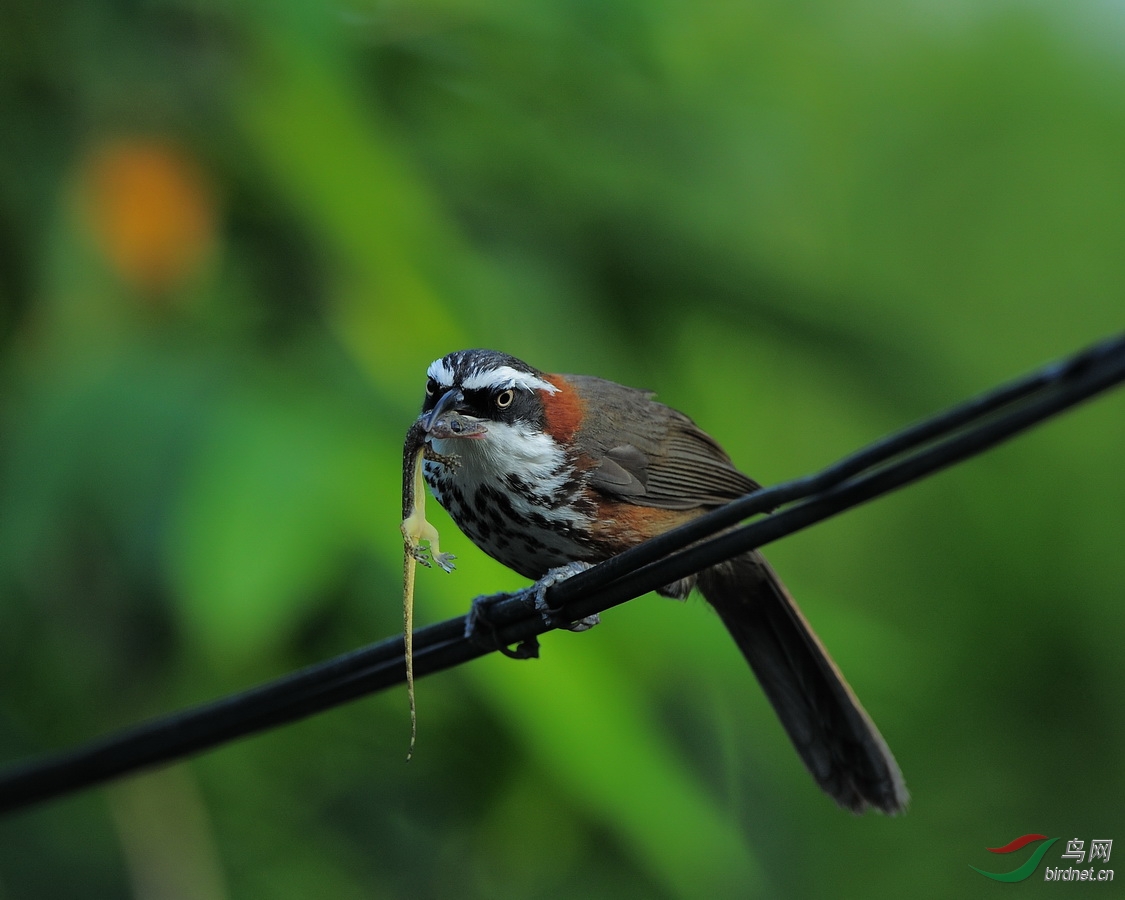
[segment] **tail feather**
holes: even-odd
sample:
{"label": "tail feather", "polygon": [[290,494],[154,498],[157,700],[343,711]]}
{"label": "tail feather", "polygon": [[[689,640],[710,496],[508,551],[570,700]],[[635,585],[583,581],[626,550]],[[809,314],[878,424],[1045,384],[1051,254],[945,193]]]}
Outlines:
{"label": "tail feather", "polygon": [[891,814],[904,810],[908,797],[902,775],[884,740],[769,564],[757,553],[749,553],[699,574],[699,588],[719,615],[752,668],[806,766],[819,785],[842,806],[859,813],[872,806]]}

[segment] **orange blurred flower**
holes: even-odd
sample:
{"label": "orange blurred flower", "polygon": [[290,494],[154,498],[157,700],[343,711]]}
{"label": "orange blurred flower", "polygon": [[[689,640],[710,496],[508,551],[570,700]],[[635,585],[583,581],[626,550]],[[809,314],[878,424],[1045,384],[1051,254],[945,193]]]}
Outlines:
{"label": "orange blurred flower", "polygon": [[205,260],[215,240],[216,205],[211,183],[195,160],[182,148],[165,139],[121,139],[102,146],[83,164],[80,178],[83,212],[98,246],[116,272],[130,284],[147,294],[162,294],[184,282]]}

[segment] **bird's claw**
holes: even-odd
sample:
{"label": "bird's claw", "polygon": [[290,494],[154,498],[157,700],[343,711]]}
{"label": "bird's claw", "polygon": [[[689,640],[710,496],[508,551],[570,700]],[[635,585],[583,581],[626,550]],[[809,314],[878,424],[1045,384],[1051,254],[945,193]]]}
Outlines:
{"label": "bird's claw", "polygon": [[518,595],[499,593],[499,594],[479,596],[473,599],[469,613],[467,614],[464,635],[470,642],[490,650],[496,650],[512,659],[525,659],[538,658],[540,645],[536,636],[532,636],[523,640],[513,648],[500,641],[499,630],[489,614],[490,607],[496,603]]}

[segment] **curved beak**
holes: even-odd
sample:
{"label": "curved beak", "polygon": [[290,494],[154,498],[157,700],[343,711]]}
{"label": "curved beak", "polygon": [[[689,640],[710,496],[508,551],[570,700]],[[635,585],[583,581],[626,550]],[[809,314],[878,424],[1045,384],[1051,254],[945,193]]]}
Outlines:
{"label": "curved beak", "polygon": [[433,409],[423,415],[423,428],[429,433],[441,417],[456,411],[460,404],[464,402],[464,394],[458,389],[452,388],[440,396]]}
{"label": "curved beak", "polygon": [[422,415],[422,427],[430,437],[439,439],[480,436],[488,430],[479,420],[466,414],[462,407],[465,399],[463,393],[458,388],[451,388],[440,397],[432,410]]}

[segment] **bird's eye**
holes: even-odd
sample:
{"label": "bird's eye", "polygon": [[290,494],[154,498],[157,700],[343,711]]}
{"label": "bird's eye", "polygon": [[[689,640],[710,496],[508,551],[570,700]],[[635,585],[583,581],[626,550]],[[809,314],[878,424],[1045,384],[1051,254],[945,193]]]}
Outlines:
{"label": "bird's eye", "polygon": [[514,399],[514,392],[512,389],[508,389],[495,396],[495,403],[498,409],[504,409],[510,406]]}
{"label": "bird's eye", "polygon": [[437,386],[435,380],[432,378],[428,378],[426,385],[426,395],[430,397],[434,396]]}

